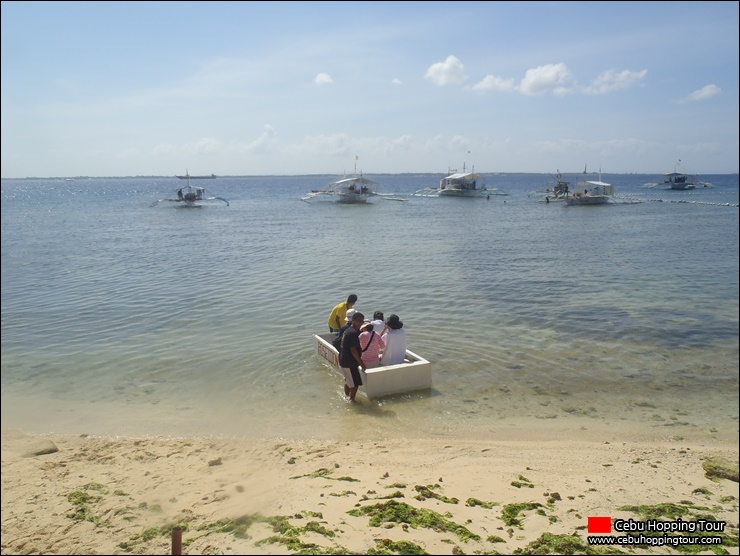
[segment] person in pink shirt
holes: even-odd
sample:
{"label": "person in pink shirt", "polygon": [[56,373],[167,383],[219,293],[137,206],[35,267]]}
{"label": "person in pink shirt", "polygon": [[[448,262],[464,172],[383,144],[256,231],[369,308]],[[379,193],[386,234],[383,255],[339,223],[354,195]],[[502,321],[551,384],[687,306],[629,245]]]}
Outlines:
{"label": "person in pink shirt", "polygon": [[381,335],[375,332],[373,328],[373,323],[367,321],[361,328],[361,332],[359,336],[360,346],[362,351],[361,356],[363,362],[367,368],[374,368],[380,366],[380,351],[385,348],[385,343]]}

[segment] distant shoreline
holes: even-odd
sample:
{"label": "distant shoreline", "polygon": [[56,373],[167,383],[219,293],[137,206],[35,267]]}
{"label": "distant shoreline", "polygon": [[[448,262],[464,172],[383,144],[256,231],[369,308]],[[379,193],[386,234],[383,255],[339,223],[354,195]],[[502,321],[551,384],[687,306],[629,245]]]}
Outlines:
{"label": "distant shoreline", "polygon": [[[99,179],[185,179],[187,176],[153,175],[138,175],[136,176],[70,176],[42,177],[16,177],[12,178],[0,177],[3,180],[67,180],[71,181]],[[338,174],[330,173],[328,174],[279,174],[257,175],[219,175],[218,178],[266,178],[289,177],[333,177]],[[367,173],[367,175],[378,176],[437,176],[444,175],[444,172],[403,172],[401,173]],[[479,172],[484,176],[531,175],[551,176],[552,172]],[[602,173],[615,176],[630,175],[662,176],[664,172],[640,172],[612,173]],[[739,176],[738,172],[721,173],[701,173],[702,176]],[[190,176],[191,179],[213,179],[217,176]],[[581,174],[580,172],[563,174]]]}

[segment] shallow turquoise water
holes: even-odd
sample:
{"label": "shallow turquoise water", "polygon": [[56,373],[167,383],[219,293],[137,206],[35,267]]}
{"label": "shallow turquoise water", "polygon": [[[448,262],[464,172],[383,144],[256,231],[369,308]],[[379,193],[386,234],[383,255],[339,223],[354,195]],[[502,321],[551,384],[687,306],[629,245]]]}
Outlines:
{"label": "shallow turquoise water", "polygon": [[[378,200],[365,207],[301,201],[302,195],[329,182],[331,176],[219,178],[203,184],[231,202],[189,210],[150,204],[183,184],[174,178],[2,180],[2,379],[3,423],[37,430],[124,434],[232,434],[252,436],[495,436],[510,426],[577,431],[595,427],[627,427],[650,434],[737,434],[738,376],[738,176],[704,176],[714,187],[674,192],[652,184],[654,175],[603,175],[614,186],[619,202],[610,206],[574,207],[537,202],[549,176],[533,174],[487,175],[488,184],[507,194],[484,199],[435,198],[411,194],[438,181],[439,175],[374,175],[381,191],[408,196],[406,202]],[[329,310],[351,292],[359,295],[358,310],[400,314],[407,331],[409,348],[433,362],[433,390],[349,405],[343,401],[341,379],[313,356],[311,333],[325,330]]]}

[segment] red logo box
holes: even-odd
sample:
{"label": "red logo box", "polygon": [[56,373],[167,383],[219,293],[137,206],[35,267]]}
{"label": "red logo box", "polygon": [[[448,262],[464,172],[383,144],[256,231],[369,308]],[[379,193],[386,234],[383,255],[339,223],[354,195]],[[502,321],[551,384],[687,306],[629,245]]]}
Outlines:
{"label": "red logo box", "polygon": [[611,518],[602,516],[594,517],[588,516],[588,533],[611,533]]}

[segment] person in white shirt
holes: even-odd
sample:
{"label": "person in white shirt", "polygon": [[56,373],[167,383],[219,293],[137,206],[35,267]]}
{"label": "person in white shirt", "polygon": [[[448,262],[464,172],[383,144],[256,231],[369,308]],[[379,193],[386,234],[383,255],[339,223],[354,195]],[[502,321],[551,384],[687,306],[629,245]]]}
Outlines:
{"label": "person in white shirt", "polygon": [[371,322],[376,333],[377,334],[382,335],[385,328],[384,315],[382,311],[376,310],[373,315],[373,319]]}
{"label": "person in white shirt", "polygon": [[394,365],[403,363],[406,352],[406,335],[403,329],[403,323],[396,314],[391,314],[386,321],[383,337],[385,343],[385,347],[381,356],[381,365],[386,366]]}

